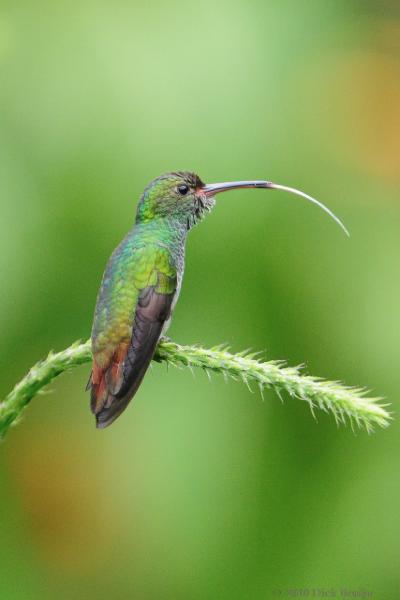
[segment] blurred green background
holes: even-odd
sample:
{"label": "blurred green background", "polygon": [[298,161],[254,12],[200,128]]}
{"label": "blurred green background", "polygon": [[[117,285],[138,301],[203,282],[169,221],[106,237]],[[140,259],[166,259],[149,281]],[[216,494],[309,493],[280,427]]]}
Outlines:
{"label": "blurred green background", "polygon": [[[219,198],[214,213],[189,236],[184,284],[169,335],[178,342],[211,345],[227,341],[235,351],[250,347],[293,364],[305,363],[310,373],[368,387],[397,406],[399,389],[400,203],[400,11],[398,1],[303,0],[289,1],[236,0],[217,2],[66,2],[2,0],[0,11],[0,262],[1,398],[41,356],[89,335],[95,299],[103,268],[113,248],[132,225],[137,198],[148,181],[166,170],[193,169],[207,182],[261,177],[301,188],[330,205],[352,231],[349,241],[327,216],[302,200],[283,193],[240,191]],[[306,404],[286,398],[283,405],[271,391],[262,399],[235,383],[155,365],[128,410],[109,430],[96,431],[84,390],[90,367],[82,367],[52,384],[52,394],[36,398],[0,448],[0,597],[6,599],[268,599],[292,589],[367,590],[380,600],[399,597],[399,423],[371,436],[335,426],[333,418],[321,414],[315,422]]]}

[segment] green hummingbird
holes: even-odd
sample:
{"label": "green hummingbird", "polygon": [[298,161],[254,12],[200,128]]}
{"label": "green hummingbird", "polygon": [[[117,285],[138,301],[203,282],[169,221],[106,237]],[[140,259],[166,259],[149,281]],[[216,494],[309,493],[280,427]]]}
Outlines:
{"label": "green hummingbird", "polygon": [[195,173],[178,171],[164,174],[153,180],[145,189],[138,203],[134,226],[115,250],[106,267],[97,299],[91,337],[93,358],[92,372],[87,386],[91,391],[91,408],[98,428],[104,428],[111,424],[124,410],[136,392],[149,366],[158,342],[167,329],[180,292],[184,270],[185,247],[188,231],[214,207],[216,194],[241,188],[279,189],[302,196],[322,208],[348,233],[341,221],[325,206],[317,200],[298,190],[264,180],[242,181],[206,184]]}

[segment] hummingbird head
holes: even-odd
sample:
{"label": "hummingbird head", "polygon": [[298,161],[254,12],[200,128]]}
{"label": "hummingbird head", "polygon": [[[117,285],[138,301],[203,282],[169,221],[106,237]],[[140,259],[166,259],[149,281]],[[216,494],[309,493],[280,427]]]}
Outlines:
{"label": "hummingbird head", "polygon": [[137,222],[144,222],[163,217],[175,217],[181,220],[190,230],[205,214],[211,210],[215,202],[213,196],[207,195],[204,191],[206,187],[198,175],[191,172],[178,171],[164,174],[153,180],[145,189],[139,201],[136,218]]}
{"label": "hummingbird head", "polygon": [[343,230],[348,236],[349,234],[346,228],[337,216],[327,207],[316,199],[301,191],[294,188],[264,180],[245,180],[208,184],[204,184],[197,174],[190,172],[171,172],[160,176],[152,181],[145,189],[139,203],[137,213],[137,222],[149,221],[155,218],[172,216],[178,218],[190,229],[208,212],[212,209],[215,203],[214,195],[221,193],[243,188],[278,190],[285,191],[303,198],[313,203],[326,212]]}

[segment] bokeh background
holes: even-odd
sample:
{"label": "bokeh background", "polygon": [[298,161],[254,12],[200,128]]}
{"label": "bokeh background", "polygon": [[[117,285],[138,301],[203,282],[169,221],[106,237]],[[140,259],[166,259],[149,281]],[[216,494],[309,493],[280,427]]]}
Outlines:
{"label": "bokeh background", "polygon": [[[309,373],[365,386],[388,399],[396,413],[399,395],[400,200],[400,13],[398,1],[306,0],[234,0],[218,2],[66,2],[3,0],[0,10],[0,274],[0,398],[41,357],[89,335],[96,293],[107,257],[132,224],[137,199],[147,182],[165,170],[194,169],[208,182],[231,179],[267,178],[304,189],[328,204],[352,231],[349,241],[328,217],[306,202],[283,193],[240,191],[220,197],[212,215],[190,234],[183,289],[170,333],[177,342],[211,345],[227,341],[236,352],[250,346],[293,364],[306,363]],[[50,395],[37,397],[0,447],[0,597],[6,599],[268,599],[295,589],[364,590],[383,600],[399,597],[399,423],[395,420],[389,429],[370,435],[336,427],[333,418],[320,414],[316,423],[305,404],[267,392],[264,400],[236,383],[155,365],[128,411],[109,430],[96,431],[84,390],[90,367],[83,367],[53,383]]]}

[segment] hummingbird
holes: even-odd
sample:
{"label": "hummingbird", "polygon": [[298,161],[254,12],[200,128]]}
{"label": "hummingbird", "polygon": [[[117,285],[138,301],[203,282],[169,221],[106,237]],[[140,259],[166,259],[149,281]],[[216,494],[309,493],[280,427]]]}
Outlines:
{"label": "hummingbird", "polygon": [[138,389],[148,368],[159,341],[167,330],[180,292],[184,270],[185,246],[188,233],[215,205],[215,194],[245,188],[281,190],[298,195],[316,204],[330,215],[348,235],[345,226],[327,207],[314,198],[294,188],[262,180],[239,181],[205,184],[194,172],[178,171],[164,174],[151,181],[144,190],[138,202],[135,222],[132,228],[111,255],[105,270],[97,299],[91,336],[93,360],[92,369],[87,388],[91,390],[91,409],[96,419],[96,427],[102,429],[107,427],[123,412]]}

